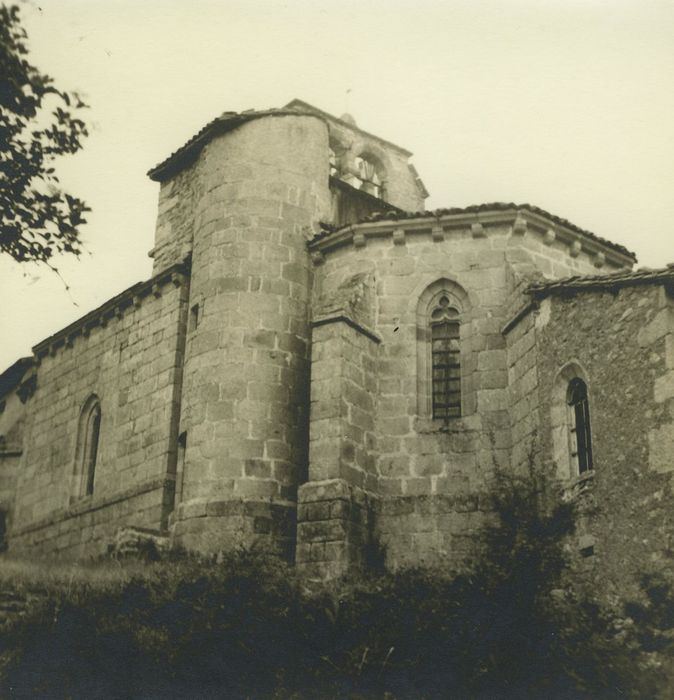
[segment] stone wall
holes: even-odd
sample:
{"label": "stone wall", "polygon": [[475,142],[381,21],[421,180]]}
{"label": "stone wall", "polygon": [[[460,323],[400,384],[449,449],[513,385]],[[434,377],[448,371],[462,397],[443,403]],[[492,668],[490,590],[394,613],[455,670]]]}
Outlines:
{"label": "stone wall", "polygon": [[192,252],[196,205],[203,193],[203,186],[200,179],[200,169],[195,165],[190,165],[170,179],[160,184],[154,246],[149,254],[153,259],[153,274],[157,274],[165,269],[186,259]]}
{"label": "stone wall", "polygon": [[509,404],[511,435],[511,463],[514,468],[525,466],[538,447],[539,417],[538,362],[536,339],[536,315],[528,308],[523,315],[514,325],[506,328],[505,334],[507,345]]}
{"label": "stone wall", "polygon": [[[652,570],[664,571],[674,578],[672,555],[674,548],[674,494],[671,487],[674,468],[674,356],[672,349],[674,329],[674,306],[663,285],[643,285],[610,290],[586,290],[551,296],[542,302],[536,318],[536,348],[541,458],[554,462],[572,497],[580,498],[582,516],[574,549],[597,593],[610,598],[617,591],[634,593],[639,576]],[[565,387],[565,369],[570,364],[584,373],[588,388],[594,464],[593,471],[575,479],[564,457],[568,432],[559,429],[559,396]]]}
{"label": "stone wall", "polygon": [[32,392],[33,376],[32,359],[24,358],[15,363],[3,376],[10,380],[5,388],[0,387],[0,552],[6,544],[7,529],[10,527],[14,508],[14,502],[18,472],[23,448],[27,406],[27,402]]}
{"label": "stone wall", "polygon": [[[471,538],[485,514],[478,497],[495,468],[509,466],[513,432],[519,443],[532,431],[532,422],[529,405],[535,386],[535,375],[515,376],[532,358],[522,357],[530,350],[512,336],[516,360],[502,332],[514,313],[527,301],[521,292],[527,281],[546,274],[566,276],[597,271],[597,258],[591,251],[569,250],[569,245],[532,222],[520,232],[512,219],[478,224],[473,220],[389,222],[353,227],[351,237],[331,246],[329,240],[314,247],[315,273],[314,307],[319,308],[326,298],[339,298],[344,285],[356,276],[368,280],[373,297],[372,330],[381,341],[374,364],[378,390],[372,402],[373,440],[376,444],[375,475],[365,485],[376,497],[376,535],[386,549],[387,564],[392,567],[444,560],[456,562],[469,553]],[[429,340],[425,305],[441,287],[455,296],[461,308],[462,417],[445,421],[433,419],[429,407]],[[314,328],[313,372],[323,365],[324,329]],[[343,434],[334,422],[326,421],[319,427],[312,422],[312,449],[315,435]],[[522,398],[516,409],[517,420],[511,425],[511,404],[521,391]],[[336,396],[345,396],[332,379],[331,384]],[[354,474],[348,483],[359,485]],[[310,475],[316,461],[312,452]],[[515,333],[527,335],[521,326]]]}
{"label": "stone wall", "polygon": [[[326,121],[329,131],[329,144],[336,156],[338,177],[350,181],[348,170],[353,166],[353,160],[360,156],[376,165],[380,176],[384,183],[383,193],[385,201],[405,211],[420,211],[424,209],[425,198],[427,194],[420,183],[417,173],[409,164],[410,152],[363,130],[354,124],[337,118],[299,100],[294,100],[287,107],[317,114]],[[323,156],[328,161],[327,148]]]}
{"label": "stone wall", "polygon": [[[173,505],[181,367],[187,294],[187,278],[178,267],[125,292],[35,348],[38,361],[36,390],[30,401],[10,542],[12,552],[28,548],[48,554],[80,556],[102,553],[120,526],[138,526],[163,530]],[[76,456],[80,417],[83,406],[93,394],[99,398],[102,415],[93,495],[81,497],[74,492],[80,466]]]}
{"label": "stone wall", "polygon": [[476,555],[476,536],[489,517],[489,506],[480,491],[460,488],[454,494],[381,497],[376,503],[376,537],[385,557],[387,567],[393,570],[400,568],[417,567],[442,568],[446,571],[460,571],[463,565]]}
{"label": "stone wall", "polygon": [[[181,429],[186,444],[180,501],[173,524],[174,543],[212,551],[255,542],[286,549],[287,538],[293,534],[282,523],[294,522],[298,483],[306,478],[308,441],[309,317],[310,263],[305,243],[330,209],[327,127],[321,118],[284,113],[257,118],[211,140],[202,151],[196,166],[203,190],[193,210],[195,222]],[[268,510],[269,530],[256,532],[253,521],[242,531],[236,524],[239,515],[240,502],[250,502]],[[194,191],[188,188],[183,195],[190,202]],[[274,515],[286,508],[288,517]]]}
{"label": "stone wall", "polygon": [[374,538],[373,497],[377,490],[375,421],[377,396],[377,363],[379,339],[363,322],[369,319],[371,310],[370,279],[357,275],[349,279],[332,301],[326,299],[318,310],[325,312],[314,320],[312,346],[309,481],[299,489],[297,564],[309,578],[328,578],[363,568],[367,548]]}
{"label": "stone wall", "polygon": [[[674,449],[674,347],[670,300],[652,287],[612,294],[591,293],[584,302],[551,297],[536,307],[525,290],[532,281],[616,270],[631,263],[631,254],[532,206],[498,205],[422,213],[426,193],[404,150],[358,128],[347,115],[339,120],[297,100],[283,110],[220,116],[150,174],[161,182],[152,277],[35,347],[39,366],[18,480],[11,546],[67,554],[99,553],[120,526],[170,531],[172,544],[208,552],[242,546],[264,546],[291,558],[295,542],[297,563],[314,579],[361,569],[380,543],[389,568],[446,561],[456,568],[471,552],[473,535],[487,515],[481,495],[496,469],[522,465],[537,447],[549,462],[559,455],[560,407],[554,405],[558,370],[572,360],[590,374],[592,406],[597,405],[597,450],[639,504],[643,539],[650,543],[645,514],[657,498],[669,503],[670,452]],[[442,419],[433,415],[431,314],[444,295],[460,317],[461,415]],[[81,411],[88,400],[99,400],[103,416],[93,496],[77,495]],[[598,471],[592,492],[613,509],[625,506],[615,485]],[[347,219],[382,208],[373,191],[399,210],[341,227],[331,216]],[[19,451],[0,462],[0,507],[16,468]],[[359,179],[358,157],[377,167],[382,186]],[[614,526],[618,552],[637,557],[626,529]],[[652,557],[664,557],[666,525],[657,525]],[[629,430],[611,444],[611,427],[625,423],[642,432],[629,438]],[[583,534],[586,552],[596,527],[589,520]],[[192,258],[188,282],[182,260]],[[336,207],[335,191],[349,194]],[[627,400],[615,401],[616,386]]]}

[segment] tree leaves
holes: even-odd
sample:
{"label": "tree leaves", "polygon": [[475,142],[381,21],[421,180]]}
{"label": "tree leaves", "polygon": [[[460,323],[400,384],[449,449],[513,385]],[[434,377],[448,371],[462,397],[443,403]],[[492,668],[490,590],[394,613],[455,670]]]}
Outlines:
{"label": "tree leaves", "polygon": [[82,247],[78,229],[86,222],[84,214],[90,210],[83,201],[59,188],[53,162],[60,155],[76,153],[82,146],[82,140],[88,135],[86,123],[76,116],[76,112],[87,107],[78,94],[64,92],[55,87],[51,77],[42,73],[27,60],[26,32],[20,22],[19,7],[1,5],[0,10],[0,252],[8,254],[18,262],[43,262],[52,267],[50,260],[54,255],[65,253],[80,255]]}

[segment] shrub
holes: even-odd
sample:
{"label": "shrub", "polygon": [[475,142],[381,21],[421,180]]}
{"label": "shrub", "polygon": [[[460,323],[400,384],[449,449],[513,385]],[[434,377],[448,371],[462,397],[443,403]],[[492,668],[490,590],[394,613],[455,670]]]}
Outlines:
{"label": "shrub", "polygon": [[43,569],[11,563],[0,575],[5,587],[26,591],[39,587],[40,595],[22,619],[9,628],[0,643],[6,661],[0,691],[2,697],[97,698],[326,698],[419,700],[437,698],[604,698],[657,697],[658,667],[652,666],[645,674],[639,664],[643,647],[655,644],[666,651],[666,631],[673,610],[668,588],[651,579],[647,603],[627,607],[635,622],[628,643],[598,606],[564,589],[565,540],[573,530],[573,506],[560,500],[557,484],[533,463],[525,475],[497,475],[490,492],[495,522],[484,529],[479,539],[482,555],[471,570],[459,575],[420,569],[337,582],[316,594],[305,590],[291,567],[246,551],[216,561],[183,556],[148,564],[109,562],[88,567]]}

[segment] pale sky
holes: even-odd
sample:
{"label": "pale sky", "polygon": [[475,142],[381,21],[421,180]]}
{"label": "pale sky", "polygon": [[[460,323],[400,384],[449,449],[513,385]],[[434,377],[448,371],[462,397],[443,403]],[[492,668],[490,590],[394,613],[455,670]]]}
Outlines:
{"label": "pale sky", "polygon": [[297,97],[338,116],[348,109],[360,126],[414,152],[413,161],[431,195],[427,209],[500,201],[530,202],[635,251],[642,266],[660,267],[674,259],[674,0],[290,0],[33,0],[22,7],[34,64],[54,77],[59,88],[81,91],[89,102],[91,133],[82,152],[56,164],[64,184],[93,208],[83,234],[88,252],[79,259],[64,257],[55,260],[71,291],[49,270],[0,258],[0,288],[4,301],[0,322],[0,372],[38,342],[133,284],[150,276],[158,186],[145,173],[222,111],[281,106]]}

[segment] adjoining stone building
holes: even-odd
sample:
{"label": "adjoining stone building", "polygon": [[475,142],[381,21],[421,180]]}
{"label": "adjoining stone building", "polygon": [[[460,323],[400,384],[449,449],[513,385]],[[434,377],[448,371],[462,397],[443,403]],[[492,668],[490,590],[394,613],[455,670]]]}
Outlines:
{"label": "adjoining stone building", "polygon": [[674,447],[674,269],[633,272],[633,253],[531,205],[493,204],[425,212],[426,191],[405,150],[358,128],[348,114],[338,119],[296,99],[283,109],[222,114],[149,173],[160,186],[153,275],[36,346],[32,356],[2,374],[4,452],[0,452],[0,505],[7,514],[9,551],[80,556],[102,554],[120,528],[143,529],[165,535],[175,545],[210,553],[240,545],[266,546],[295,560],[308,576],[322,578],[363,566],[364,553],[374,539],[384,547],[388,567],[458,560],[470,552],[470,537],[483,518],[481,493],[495,469],[518,468],[535,448],[542,460],[555,464],[569,491],[583,491],[604,504],[603,515],[585,524],[577,546],[623,579],[649,563],[670,559],[674,532],[671,481]]}

